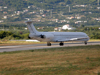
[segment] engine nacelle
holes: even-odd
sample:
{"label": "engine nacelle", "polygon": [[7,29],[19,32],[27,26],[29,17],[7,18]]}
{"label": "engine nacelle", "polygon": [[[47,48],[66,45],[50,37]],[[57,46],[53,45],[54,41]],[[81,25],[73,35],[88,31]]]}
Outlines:
{"label": "engine nacelle", "polygon": [[41,33],[40,38],[45,39],[45,35],[42,35]]}
{"label": "engine nacelle", "polygon": [[33,38],[38,40],[41,41],[53,41],[51,40],[55,37],[54,36],[53,34],[40,34],[30,33],[29,36],[29,38]]}
{"label": "engine nacelle", "polygon": [[50,40],[54,38],[54,35],[52,34],[42,34],[41,33],[40,38],[45,39],[46,39]]}
{"label": "engine nacelle", "polygon": [[31,39],[30,35],[29,37],[28,35],[28,39]]}

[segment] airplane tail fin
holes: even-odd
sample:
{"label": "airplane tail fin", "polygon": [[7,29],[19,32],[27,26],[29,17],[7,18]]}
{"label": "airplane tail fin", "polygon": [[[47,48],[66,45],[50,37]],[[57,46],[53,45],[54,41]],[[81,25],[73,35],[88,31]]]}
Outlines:
{"label": "airplane tail fin", "polygon": [[38,32],[35,28],[33,24],[33,21],[29,20],[30,21],[25,21],[25,23],[26,23],[28,28],[31,34],[32,33],[37,33]]}

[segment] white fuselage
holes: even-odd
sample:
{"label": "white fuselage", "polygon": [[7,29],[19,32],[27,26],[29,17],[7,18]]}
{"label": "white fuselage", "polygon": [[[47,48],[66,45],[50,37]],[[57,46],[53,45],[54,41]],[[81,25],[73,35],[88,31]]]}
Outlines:
{"label": "white fuselage", "polygon": [[[35,33],[30,33],[30,37],[34,38],[40,41],[51,42],[57,42],[70,41],[68,40],[73,41],[88,41],[89,39],[89,37],[87,36],[88,35],[82,32],[38,32],[37,34],[33,35],[31,35]],[[37,36],[35,35],[42,35],[41,34],[43,35],[47,35],[49,37],[47,37],[44,39]],[[73,39],[78,38],[82,38],[84,39],[74,40],[69,40],[71,39],[75,38]],[[51,36],[49,36],[49,35],[50,35]]]}

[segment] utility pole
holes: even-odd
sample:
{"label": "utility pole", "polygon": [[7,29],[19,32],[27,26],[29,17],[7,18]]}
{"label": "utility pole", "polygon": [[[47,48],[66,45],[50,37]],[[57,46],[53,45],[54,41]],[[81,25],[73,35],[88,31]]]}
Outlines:
{"label": "utility pole", "polygon": [[70,5],[69,7],[69,13],[70,11]]}
{"label": "utility pole", "polygon": [[4,23],[3,25],[3,32],[4,30]]}
{"label": "utility pole", "polygon": [[70,11],[70,6],[68,5],[65,6],[68,7],[69,7],[69,13]]}
{"label": "utility pole", "polygon": [[98,6],[99,4],[99,0],[98,1]]}
{"label": "utility pole", "polygon": [[51,19],[52,17],[52,8],[51,10]]}

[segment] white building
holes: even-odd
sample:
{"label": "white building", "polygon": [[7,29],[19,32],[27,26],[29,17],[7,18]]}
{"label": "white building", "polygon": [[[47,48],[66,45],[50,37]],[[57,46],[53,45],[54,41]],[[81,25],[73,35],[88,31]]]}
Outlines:
{"label": "white building", "polygon": [[70,26],[71,25],[67,24],[61,27],[63,28],[61,29],[65,30],[69,28]]}
{"label": "white building", "polygon": [[28,28],[25,28],[26,31]]}
{"label": "white building", "polygon": [[100,7],[97,7],[97,9],[100,9]]}
{"label": "white building", "polygon": [[4,19],[7,19],[7,16],[4,16]]}
{"label": "white building", "polygon": [[0,23],[5,22],[2,20],[0,20]]}
{"label": "white building", "polygon": [[67,24],[63,26],[62,25],[62,30],[68,30],[66,29],[71,30],[75,30],[77,28],[72,27],[68,24]]}
{"label": "white building", "polygon": [[4,8],[7,9],[6,5]]}
{"label": "white building", "polygon": [[28,6],[29,9],[31,6]]}
{"label": "white building", "polygon": [[54,31],[61,31],[62,29],[62,27],[58,27],[54,28]]}

